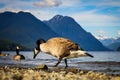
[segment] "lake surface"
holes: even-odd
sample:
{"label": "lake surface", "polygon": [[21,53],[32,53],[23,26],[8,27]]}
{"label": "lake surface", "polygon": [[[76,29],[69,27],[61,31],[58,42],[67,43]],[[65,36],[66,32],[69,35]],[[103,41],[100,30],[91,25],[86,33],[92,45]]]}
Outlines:
{"label": "lake surface", "polygon": [[[74,67],[86,70],[100,70],[98,71],[102,70],[100,71],[104,70],[103,71],[107,70],[111,70],[115,72],[120,74],[120,52],[87,52],[94,56],[94,58],[88,57],[82,57],[70,59],[68,59],[68,63],[69,67]],[[37,59],[33,59],[33,52],[31,51],[20,51],[20,54],[24,55],[26,58],[25,60],[17,61],[15,61],[12,59],[13,57],[16,53],[17,52],[11,51],[7,52],[3,52],[3,53],[7,53],[11,54],[7,57],[0,57],[0,66],[6,66],[4,65],[11,66],[16,66],[31,67],[35,67],[36,65],[45,64],[49,66],[47,67],[51,67],[54,66],[57,62],[57,58],[54,57],[50,55],[43,53],[39,53],[36,58]],[[61,67],[65,66],[64,60],[62,60],[62,62],[57,66],[63,66]]]}

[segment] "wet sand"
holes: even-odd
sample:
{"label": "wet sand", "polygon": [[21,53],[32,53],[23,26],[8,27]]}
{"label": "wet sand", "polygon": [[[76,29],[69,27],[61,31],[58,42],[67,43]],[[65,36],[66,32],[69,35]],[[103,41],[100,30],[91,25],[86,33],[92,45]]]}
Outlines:
{"label": "wet sand", "polygon": [[120,80],[120,74],[107,74],[104,72],[97,71],[87,70],[82,70],[77,68],[71,67],[67,68],[61,67],[53,67],[46,69],[48,68],[44,69],[44,70],[38,67],[34,68],[28,68],[17,66],[11,66],[13,67],[7,66],[1,66],[0,69],[0,80]]}

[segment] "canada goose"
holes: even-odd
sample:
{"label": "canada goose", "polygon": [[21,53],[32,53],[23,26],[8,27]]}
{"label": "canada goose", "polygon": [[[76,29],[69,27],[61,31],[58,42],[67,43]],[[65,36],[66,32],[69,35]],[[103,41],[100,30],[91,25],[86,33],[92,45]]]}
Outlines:
{"label": "canada goose", "polygon": [[41,51],[56,57],[58,58],[58,61],[56,65],[55,66],[55,67],[58,66],[58,65],[61,61],[63,58],[64,60],[67,68],[68,64],[67,66],[67,60],[68,58],[72,58],[84,56],[88,56],[93,57],[93,56],[82,50],[84,49],[81,48],[76,44],[70,40],[64,38],[56,37],[54,38],[49,39],[46,43],[43,39],[41,39],[37,40],[36,44],[37,44],[36,48],[34,50],[34,54],[33,58],[35,58],[40,51]]}
{"label": "canada goose", "polygon": [[13,59],[19,61],[20,60],[24,60],[25,58],[23,55],[19,54],[20,47],[18,46],[16,46],[16,55],[13,56]]}
{"label": "canada goose", "polygon": [[1,53],[1,49],[0,52],[0,56],[9,56],[9,54],[7,53]]}

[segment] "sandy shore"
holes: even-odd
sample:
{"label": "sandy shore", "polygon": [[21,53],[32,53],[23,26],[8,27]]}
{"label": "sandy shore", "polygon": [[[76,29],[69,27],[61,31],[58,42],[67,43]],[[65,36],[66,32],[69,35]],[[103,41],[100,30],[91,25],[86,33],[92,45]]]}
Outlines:
{"label": "sandy shore", "polygon": [[61,68],[59,67],[46,69],[44,70],[33,68],[16,67],[15,66],[13,67],[3,66],[1,67],[0,68],[0,80],[120,80],[120,74],[108,74],[101,72],[97,72],[89,70],[82,70],[75,68]]}

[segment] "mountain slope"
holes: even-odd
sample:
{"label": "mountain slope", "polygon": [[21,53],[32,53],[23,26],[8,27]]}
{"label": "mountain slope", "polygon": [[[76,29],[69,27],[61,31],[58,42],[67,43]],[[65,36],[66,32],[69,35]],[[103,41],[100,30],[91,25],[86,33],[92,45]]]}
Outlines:
{"label": "mountain slope", "polygon": [[101,44],[102,42],[103,44],[104,45],[110,49],[115,50],[116,51],[120,45],[120,38],[115,39],[113,38],[110,38],[106,39],[100,40]]}
{"label": "mountain slope", "polygon": [[47,21],[44,21],[44,23],[45,23],[53,30],[57,33],[66,38],[68,38],[77,43],[83,48],[86,50],[95,51],[101,51],[110,50],[108,49],[101,44],[93,35],[92,37],[92,34],[85,31],[73,18],[66,16],[57,15],[51,19]]}
{"label": "mountain slope", "polygon": [[32,48],[35,46],[35,43],[38,38],[42,38],[46,40],[52,37],[59,36],[58,34],[57,34],[52,30],[45,24],[41,21],[39,20],[30,13],[24,12],[15,13],[9,12],[3,12],[5,13],[0,13],[0,39],[4,39],[12,41],[27,47]]}
{"label": "mountain slope", "polygon": [[103,45],[107,46],[115,42],[115,39],[111,38],[107,38],[109,39],[99,39],[99,40]]}
{"label": "mountain slope", "polygon": [[107,46],[109,48],[116,51],[120,46],[120,42],[113,42],[115,43],[111,43],[111,44]]}
{"label": "mountain slope", "polygon": [[117,50],[118,48],[119,46],[120,48],[120,42],[117,42],[113,43],[109,45],[108,44],[108,48],[112,49],[113,50]]}

